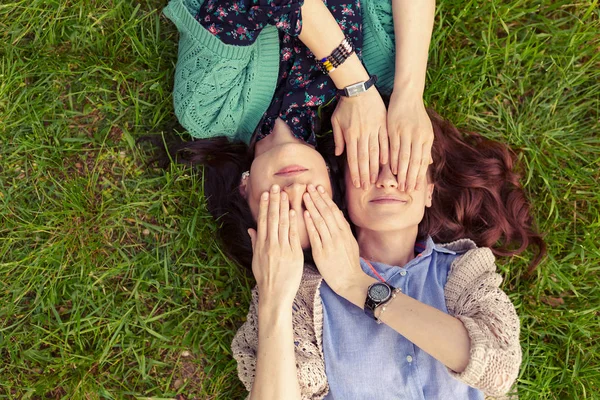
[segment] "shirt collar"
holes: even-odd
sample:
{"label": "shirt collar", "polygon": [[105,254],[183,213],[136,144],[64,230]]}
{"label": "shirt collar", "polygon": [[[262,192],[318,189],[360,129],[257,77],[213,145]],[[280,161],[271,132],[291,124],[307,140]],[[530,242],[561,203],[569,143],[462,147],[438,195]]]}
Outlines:
{"label": "shirt collar", "polygon": [[[436,244],[429,235],[424,241],[418,241],[415,245],[415,250],[425,248],[415,258],[411,260],[405,265],[398,267],[408,268],[421,263],[421,261],[431,255],[434,251],[440,253],[455,255],[458,252],[445,247],[445,245]],[[387,268],[391,266],[378,262],[373,262],[369,261],[383,277],[387,280],[390,274],[394,274],[398,271],[393,271]],[[361,259],[361,266],[365,272],[370,273],[370,268],[366,262]]]}
{"label": "shirt collar", "polygon": [[433,239],[429,236],[428,235],[424,242],[425,248],[420,254],[421,257],[425,257],[429,255],[434,251],[441,253],[443,253],[455,255],[456,253],[455,251],[445,247],[445,246],[438,244],[434,243]]}

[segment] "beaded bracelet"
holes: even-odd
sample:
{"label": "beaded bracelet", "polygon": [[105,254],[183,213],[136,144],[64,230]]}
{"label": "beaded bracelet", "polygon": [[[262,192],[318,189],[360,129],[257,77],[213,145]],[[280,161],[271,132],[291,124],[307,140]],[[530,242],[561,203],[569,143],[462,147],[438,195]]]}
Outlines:
{"label": "beaded bracelet", "polygon": [[344,62],[353,54],[355,50],[352,44],[349,39],[345,37],[339,46],[333,50],[329,56],[317,60],[321,69],[324,74],[328,74],[332,72]]}
{"label": "beaded bracelet", "polygon": [[387,306],[396,298],[397,294],[401,292],[401,288],[397,288],[392,292],[392,296],[391,297],[385,304],[381,305],[381,310],[379,314],[379,316],[376,321],[378,325],[382,323],[381,318],[386,309]]}

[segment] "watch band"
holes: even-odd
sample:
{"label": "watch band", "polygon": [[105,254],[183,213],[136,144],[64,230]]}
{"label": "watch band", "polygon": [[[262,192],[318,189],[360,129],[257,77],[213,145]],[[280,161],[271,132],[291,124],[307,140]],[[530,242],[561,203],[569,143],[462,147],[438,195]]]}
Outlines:
{"label": "watch band", "polygon": [[377,75],[372,75],[367,81],[355,83],[344,88],[339,90],[340,95],[347,97],[352,97],[357,96],[366,91],[371,87],[376,84],[377,80]]}

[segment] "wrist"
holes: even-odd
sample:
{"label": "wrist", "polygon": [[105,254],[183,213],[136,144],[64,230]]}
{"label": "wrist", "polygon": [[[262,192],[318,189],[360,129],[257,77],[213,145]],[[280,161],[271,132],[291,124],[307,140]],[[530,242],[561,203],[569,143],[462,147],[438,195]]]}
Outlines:
{"label": "wrist", "polygon": [[364,66],[362,64],[356,53],[353,53],[346,61],[329,74],[335,85],[338,89],[342,89],[350,85],[363,81],[367,81],[370,77]]}
{"label": "wrist", "polygon": [[292,316],[292,302],[288,301],[278,301],[280,302],[259,299],[258,304],[258,314],[259,320],[266,321],[278,321]]}
{"label": "wrist", "polygon": [[342,287],[336,292],[342,297],[354,304],[359,308],[364,309],[365,299],[366,301],[367,293],[368,289],[371,284],[378,282],[377,279],[373,278],[366,274],[362,273],[361,275],[351,282],[346,285]]}
{"label": "wrist", "polygon": [[400,107],[413,109],[416,107],[425,109],[423,97],[423,93],[417,90],[406,90],[402,88],[400,89],[394,89],[391,95],[390,100],[390,108]]}
{"label": "wrist", "polygon": [[293,299],[278,299],[267,297],[261,297],[259,293],[258,310],[258,314],[266,318],[279,318],[288,314],[291,315]]}
{"label": "wrist", "polygon": [[391,93],[394,95],[401,95],[402,97],[419,98],[423,97],[425,83],[424,79],[417,79],[412,76],[403,77],[396,73],[394,80],[393,92]]}

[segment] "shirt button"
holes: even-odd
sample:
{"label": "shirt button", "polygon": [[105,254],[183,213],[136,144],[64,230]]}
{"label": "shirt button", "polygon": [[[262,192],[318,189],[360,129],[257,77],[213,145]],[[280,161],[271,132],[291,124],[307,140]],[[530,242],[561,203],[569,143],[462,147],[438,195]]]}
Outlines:
{"label": "shirt button", "polygon": [[407,272],[403,270],[403,271],[400,272],[401,277],[402,276],[404,276],[408,273]]}
{"label": "shirt button", "polygon": [[406,358],[407,362],[411,363],[413,360],[412,356],[408,355]]}

